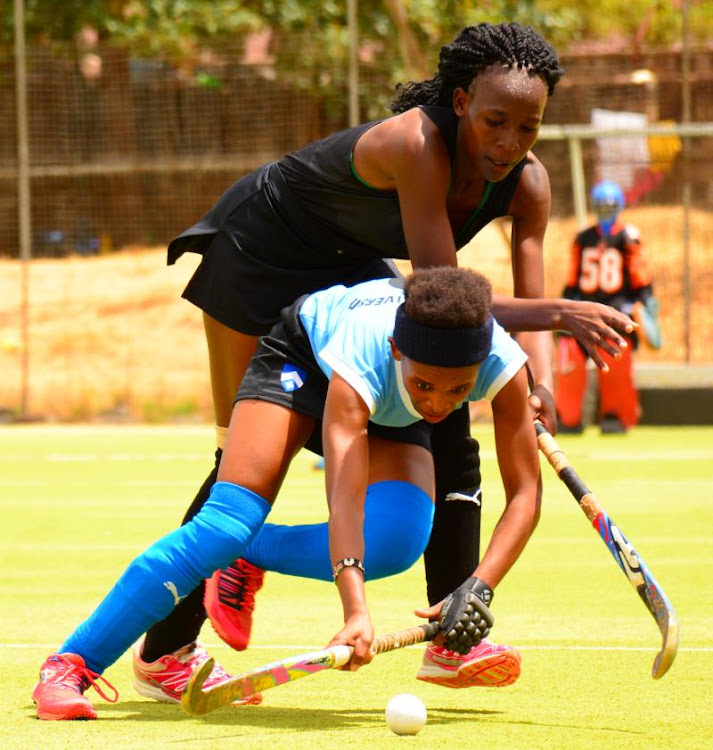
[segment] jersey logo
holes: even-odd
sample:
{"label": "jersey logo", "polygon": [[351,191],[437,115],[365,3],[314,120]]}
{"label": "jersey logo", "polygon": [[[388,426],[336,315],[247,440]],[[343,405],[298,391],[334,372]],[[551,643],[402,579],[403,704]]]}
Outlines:
{"label": "jersey logo", "polygon": [[283,366],[280,377],[282,387],[285,392],[292,392],[302,387],[307,379],[307,373],[300,368],[292,364],[288,363]]}
{"label": "jersey logo", "polygon": [[385,304],[393,304],[397,298],[393,295],[389,296],[366,298],[358,298],[351,301],[349,305],[349,310],[363,307],[384,305]]}
{"label": "jersey logo", "polygon": [[459,492],[452,492],[447,494],[444,499],[446,502],[453,501],[469,502],[474,503],[477,507],[481,507],[482,490],[478,488],[473,495]]}

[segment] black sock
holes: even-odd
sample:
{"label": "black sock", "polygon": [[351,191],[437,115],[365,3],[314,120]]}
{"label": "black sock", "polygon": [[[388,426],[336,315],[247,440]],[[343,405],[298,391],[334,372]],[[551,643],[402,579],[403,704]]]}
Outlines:
{"label": "black sock", "polygon": [[452,493],[460,493],[471,498],[479,490],[481,481],[480,472],[479,447],[477,441],[470,437],[470,422],[467,404],[440,423],[432,427],[431,436],[436,482],[436,500],[433,529],[424,556],[428,600],[431,605],[438,603],[455,589],[474,572],[479,560],[480,525],[481,515],[480,504],[469,500],[445,500],[446,496]]}
{"label": "black sock", "polygon": [[[179,603],[165,619],[155,624],[147,631],[144,642],[142,657],[144,661],[151,662],[196,640],[206,619],[206,612],[203,604],[205,584],[201,583],[195,590]],[[199,511],[207,500],[216,481],[218,467],[222,451],[217,449],[215,466],[202,485],[184,517],[182,525],[188,523]]]}
{"label": "black sock", "polygon": [[436,503],[433,528],[429,543],[424,553],[428,601],[430,605],[438,603],[453,591],[471,575],[477,566],[479,558],[480,508],[474,502],[460,501],[441,501]]}

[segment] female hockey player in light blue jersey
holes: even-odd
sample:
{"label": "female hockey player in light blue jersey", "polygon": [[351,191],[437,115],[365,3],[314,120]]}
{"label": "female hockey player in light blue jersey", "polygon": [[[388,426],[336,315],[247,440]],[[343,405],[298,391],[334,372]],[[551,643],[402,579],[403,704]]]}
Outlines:
{"label": "female hockey player in light blue jersey", "polygon": [[[441,267],[416,271],[405,283],[396,279],[370,281],[348,288],[339,285],[301,298],[283,311],[282,319],[260,343],[238,392],[217,480],[208,501],[193,520],[161,539],[136,558],[97,608],[45,662],[33,694],[40,719],[96,718],[96,713],[83,692],[153,623],[163,618],[203,580],[240,557],[261,568],[299,576],[335,580],[342,604],[345,622],[329,643],[353,646],[352,671],[369,661],[373,630],[365,595],[365,581],[404,571],[420,557],[428,541],[433,513],[433,466],[429,445],[429,430],[468,400],[491,400],[496,444],[506,504],[486,551],[472,576],[440,603],[416,612],[433,620],[440,616],[444,640],[434,658],[447,658],[448,650],[464,653],[481,643],[493,622],[488,608],[495,588],[520,555],[538,521],[540,501],[539,461],[527,394],[526,355],[491,317],[491,286],[483,276],[463,269]],[[289,527],[265,523],[294,455],[305,445],[315,448],[321,440],[324,451],[329,523]],[[211,676],[215,685],[223,678],[218,672]]]}

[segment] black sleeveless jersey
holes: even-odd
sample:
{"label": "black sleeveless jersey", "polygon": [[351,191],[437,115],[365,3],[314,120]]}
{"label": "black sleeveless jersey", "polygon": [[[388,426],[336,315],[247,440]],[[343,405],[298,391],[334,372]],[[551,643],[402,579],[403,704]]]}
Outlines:
{"label": "black sleeveless jersey", "polygon": [[[202,220],[175,239],[169,246],[169,264],[187,250],[204,253],[217,232],[228,233],[235,248],[271,265],[313,267],[351,264],[376,258],[408,258],[397,192],[372,188],[358,177],[352,167],[353,150],[358,138],[379,120],[342,130],[293,152],[277,162],[264,166],[235,183]],[[502,181],[488,184],[481,204],[453,238],[459,250],[494,218],[506,215],[527,158],[525,158]],[[458,118],[451,108],[423,106],[422,110],[439,128],[453,163],[455,156]]]}

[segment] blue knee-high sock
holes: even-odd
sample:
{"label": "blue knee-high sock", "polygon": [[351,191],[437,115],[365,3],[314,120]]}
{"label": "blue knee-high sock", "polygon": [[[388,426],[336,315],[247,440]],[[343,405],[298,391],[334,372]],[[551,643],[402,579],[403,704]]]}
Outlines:
{"label": "blue knee-high sock", "polygon": [[270,505],[260,496],[244,488],[223,481],[215,484],[206,503],[192,521],[167,535],[147,549],[131,563],[98,607],[70,636],[59,651],[81,654],[90,669],[100,673],[118,659],[125,650],[154,623],[162,619],[205,578],[240,556],[262,525],[270,510]]}
{"label": "blue knee-high sock", "polygon": [[[401,481],[386,481],[369,485],[366,496],[364,533],[365,537],[365,567],[367,580],[382,578],[407,570],[421,556],[428,542],[433,518],[434,506],[429,496],[413,484]],[[327,523],[292,526],[265,524],[243,555],[244,559],[263,569],[301,577],[332,581],[332,569],[330,560]]]}

